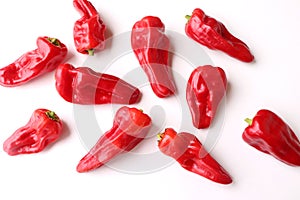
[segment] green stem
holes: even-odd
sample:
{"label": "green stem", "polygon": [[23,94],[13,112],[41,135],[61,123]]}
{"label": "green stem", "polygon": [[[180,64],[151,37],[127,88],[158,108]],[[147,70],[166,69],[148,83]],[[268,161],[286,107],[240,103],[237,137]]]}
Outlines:
{"label": "green stem", "polygon": [[252,125],[253,120],[249,118],[247,118],[243,121],[247,122],[249,125]]}
{"label": "green stem", "polygon": [[88,55],[93,56],[94,56],[94,49],[89,49],[88,51],[87,49]]}
{"label": "green stem", "polygon": [[162,137],[162,133],[158,133],[160,134],[157,134],[157,138],[158,140],[156,141],[160,142],[161,141],[163,136]]}
{"label": "green stem", "polygon": [[48,41],[56,46],[60,47],[60,45],[59,41],[55,38],[48,38]]}
{"label": "green stem", "polygon": [[191,16],[190,15],[186,15],[185,18],[188,20],[190,20]]}
{"label": "green stem", "polygon": [[46,113],[47,117],[48,117],[52,120],[57,121],[59,121],[59,119],[57,115],[56,116],[55,112],[51,111],[47,111]]}

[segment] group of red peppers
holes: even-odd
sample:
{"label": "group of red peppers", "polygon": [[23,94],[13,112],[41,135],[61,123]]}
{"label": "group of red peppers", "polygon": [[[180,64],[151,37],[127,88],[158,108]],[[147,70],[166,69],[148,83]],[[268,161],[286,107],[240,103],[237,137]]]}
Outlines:
{"label": "group of red peppers", "polygon": [[[0,85],[10,87],[22,85],[44,74],[55,70],[56,89],[62,98],[69,102],[79,104],[105,104],[109,103],[124,104],[133,104],[139,102],[142,94],[138,88],[115,76],[94,71],[87,67],[75,67],[68,63],[64,63],[68,51],[65,45],[58,39],[47,37],[38,37],[37,42],[37,48],[24,54],[14,62],[0,70]],[[146,74],[154,94],[160,98],[165,98],[176,94],[176,87],[169,61],[169,50],[170,42],[165,32],[165,26],[158,17],[146,16],[132,26],[131,43],[132,49],[142,68]],[[89,152],[82,158],[77,166],[77,172],[86,172],[100,167],[118,155],[130,151],[140,143],[147,135],[151,126],[151,118],[141,110],[133,107],[122,106],[115,114],[112,128],[103,134]],[[290,127],[276,114],[268,110],[260,110],[253,119],[245,119],[249,126],[245,128],[242,137],[245,142],[259,150],[272,156],[289,165],[300,166],[300,143],[297,137]],[[218,183],[225,184],[230,184],[232,179],[228,172],[208,153],[194,134],[183,132],[177,133],[173,128],[166,128],[163,133],[158,134],[158,147],[162,153],[173,158],[185,169]],[[193,125],[199,129],[209,128],[216,114],[219,105],[226,93],[227,85],[226,74],[222,68],[207,65],[197,67],[190,75],[186,88],[186,98],[192,118]],[[53,111],[45,109],[37,109],[33,113],[28,123],[14,132],[3,144],[4,151],[11,155],[35,153],[42,151],[47,145],[56,141],[62,133],[63,122]],[[219,50],[231,56],[244,62],[252,62],[254,58],[246,44],[231,34],[222,23],[213,18],[208,16],[200,9],[196,7],[191,16],[185,16],[188,20],[185,26],[186,35],[195,41],[213,50]],[[76,49],[79,53],[91,55],[105,48],[105,33],[106,27],[95,7],[88,0],[73,0],[74,6],[82,16],[74,24],[74,41]]]}

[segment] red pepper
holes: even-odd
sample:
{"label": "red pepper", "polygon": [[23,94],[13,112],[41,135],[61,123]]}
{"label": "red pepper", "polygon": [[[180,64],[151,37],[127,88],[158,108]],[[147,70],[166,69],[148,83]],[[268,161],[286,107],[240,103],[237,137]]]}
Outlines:
{"label": "red pepper", "polygon": [[62,122],[58,116],[54,112],[47,109],[36,109],[33,113],[29,121],[25,126],[21,127],[14,132],[3,144],[3,148],[5,152],[12,156],[22,154],[28,154],[41,152],[43,150],[50,144],[55,142],[59,138],[62,133]]}
{"label": "red pepper", "polygon": [[139,89],[135,87],[121,79],[115,76],[107,74],[95,72],[91,68],[85,67],[81,67],[75,68],[70,64],[66,63],[60,65],[57,69],[55,74],[56,84],[56,88],[61,97],[67,101],[72,103],[81,104],[106,104],[110,103],[121,104],[133,104],[138,102],[141,98],[141,93]]}
{"label": "red pepper", "polygon": [[74,0],[73,3],[77,11],[81,14],[81,18],[75,22],[73,32],[74,40],[77,51],[84,54],[94,55],[94,50],[100,50],[104,49],[105,45],[105,33],[106,27],[99,14],[95,8],[92,3],[86,0]]}
{"label": "red pepper", "polygon": [[288,124],[284,122],[281,118],[270,110],[262,109],[257,112],[253,119],[248,118],[245,120],[249,125],[244,131],[242,137],[244,141],[258,150],[267,154],[269,154],[284,163],[293,166],[300,166],[300,143],[297,137],[293,131]]}
{"label": "red pepper", "polygon": [[192,134],[185,132],[177,133],[173,128],[167,128],[164,132],[158,135],[159,138],[158,145],[159,148],[162,153],[173,158],[185,169],[192,172],[204,177],[215,182],[223,184],[229,184],[233,181],[227,171],[206,151],[199,140]]}
{"label": "red pepper", "polygon": [[108,162],[112,159],[121,154],[131,151],[135,147],[145,138],[148,133],[151,126],[151,118],[141,110],[135,108],[131,108],[124,106],[119,109],[115,115],[112,128],[106,132],[100,137],[96,143],[91,149],[80,161],[77,167],[77,172],[87,172],[95,169],[100,167]]}
{"label": "red pepper", "polygon": [[138,60],[140,65],[146,74],[151,85],[153,91],[158,97],[162,98],[167,97],[175,93],[176,88],[170,64],[169,63],[169,49],[170,43],[168,38],[165,33],[165,27],[161,20],[157,17],[151,16],[146,16],[139,21],[135,23],[132,29],[131,38],[131,44],[134,52]]}
{"label": "red pepper", "polygon": [[52,71],[65,59],[67,54],[67,50],[66,46],[57,39],[48,37],[37,37],[37,49],[28,52],[19,57],[16,61],[1,69],[0,70],[0,85],[8,87],[12,87],[21,85],[26,83],[31,80],[51,71]]}
{"label": "red pepper", "polygon": [[230,56],[231,56],[244,62],[251,62],[254,60],[254,56],[251,53],[248,46],[244,42],[232,35],[222,23],[211,17],[206,15],[200,8],[195,8],[191,16],[187,15],[186,17],[188,21],[185,27],[185,31],[188,37],[205,46],[213,50],[218,50],[222,51]]}
{"label": "red pepper", "polygon": [[215,67],[208,65],[197,67],[191,74],[189,78],[186,90],[186,97],[189,108],[192,116],[193,124],[196,128],[208,128],[212,122],[216,114],[219,105],[226,92],[227,84],[227,80],[226,75],[223,69],[219,67]]}

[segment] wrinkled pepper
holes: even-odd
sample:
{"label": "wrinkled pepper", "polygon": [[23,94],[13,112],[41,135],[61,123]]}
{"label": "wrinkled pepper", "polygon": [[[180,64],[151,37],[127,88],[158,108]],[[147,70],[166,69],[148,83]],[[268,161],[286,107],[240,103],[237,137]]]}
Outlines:
{"label": "wrinkled pepper", "polygon": [[95,8],[92,3],[86,0],[73,0],[73,4],[76,10],[80,13],[81,16],[82,17],[75,22],[73,30],[73,34],[75,46],[78,52],[84,54],[94,55],[94,50],[103,50],[105,47],[105,34],[106,26]]}
{"label": "wrinkled pepper", "polygon": [[66,63],[60,65],[57,69],[55,74],[56,84],[56,89],[60,95],[64,99],[69,102],[79,104],[106,104],[110,103],[121,104],[133,104],[138,102],[141,98],[141,93],[139,89],[119,78],[115,76],[108,74],[95,72],[91,68],[85,67],[80,67],[76,68],[70,64]]}
{"label": "wrinkled pepper", "polygon": [[68,51],[66,46],[57,39],[45,36],[43,37],[38,37],[36,42],[37,44],[37,49],[25,53],[12,63],[5,67],[0,70],[0,85],[7,87],[12,87],[22,85],[44,74],[54,70],[57,66],[63,62],[66,57]]}
{"label": "wrinkled pepper", "polygon": [[3,147],[4,151],[8,153],[8,155],[12,156],[22,154],[28,154],[37,153],[42,151],[49,145],[55,142],[61,136],[62,132],[63,125],[62,121],[54,112],[47,109],[40,108],[35,110],[32,115],[30,119],[26,125],[19,128],[4,142]]}
{"label": "wrinkled pepper", "polygon": [[55,75],[56,84],[56,89],[60,95],[64,99],[69,102],[79,104],[106,104],[110,103],[119,104],[133,104],[139,102],[141,98],[142,94],[139,89],[130,84],[123,80],[115,76],[108,74],[96,72],[88,67],[75,67],[68,63],[65,63],[58,66]]}
{"label": "wrinkled pepper", "polygon": [[200,66],[193,70],[190,76],[187,84],[186,93],[186,97],[190,112],[191,112],[192,120],[194,126],[199,129],[202,128],[208,128],[211,124],[215,116],[220,103],[226,93],[227,84],[227,80],[226,75],[223,69],[219,67],[214,67],[210,65],[206,65],[204,66]]}
{"label": "wrinkled pepper", "polygon": [[119,155],[130,151],[138,145],[145,138],[148,133],[151,126],[151,118],[141,110],[135,108],[131,108],[124,106],[117,111],[114,117],[113,124],[112,128],[106,132],[102,135],[100,137],[96,143],[84,157],[82,158],[77,166],[77,171],[81,173],[90,171],[98,168],[102,166],[111,160]]}
{"label": "wrinkled pepper", "polygon": [[184,132],[177,133],[174,129],[170,128],[166,128],[164,132],[158,135],[158,147],[162,153],[173,158],[185,169],[208,179],[217,183],[224,184],[228,184],[232,183],[232,179],[228,172],[208,153],[197,138],[197,137],[190,133]]}
{"label": "wrinkled pepper", "polygon": [[245,121],[250,125],[245,128],[242,136],[243,140],[248,144],[258,150],[265,153],[270,155],[282,162],[288,165],[293,166],[300,166],[300,143],[297,137],[293,131],[287,123],[275,113],[269,110],[265,109],[260,109],[256,114],[253,119],[246,118]]}
{"label": "wrinkled pepper", "polygon": [[227,54],[232,57],[244,62],[252,62],[254,59],[254,57],[250,51],[249,47],[242,41],[231,34],[224,25],[224,24],[211,17],[206,15],[200,8],[195,8],[191,16],[187,15],[186,17],[188,21],[185,26],[185,31],[188,37],[201,44],[213,50],[219,50]]}
{"label": "wrinkled pepper", "polygon": [[169,61],[169,51],[170,43],[168,38],[165,33],[165,27],[161,20],[157,17],[153,16],[147,16],[138,21],[135,23],[132,29],[131,36],[131,44],[133,51],[135,55],[138,60],[141,67],[144,71],[150,83],[151,87],[153,91],[158,97],[162,98],[170,96],[174,94],[176,90],[175,82],[173,76],[171,67]]}

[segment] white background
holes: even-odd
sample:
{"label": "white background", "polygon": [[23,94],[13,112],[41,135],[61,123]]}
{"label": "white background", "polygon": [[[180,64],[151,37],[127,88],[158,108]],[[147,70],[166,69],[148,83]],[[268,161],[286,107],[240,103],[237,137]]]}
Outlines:
{"label": "white background", "polygon": [[[167,29],[184,34],[185,15],[191,13],[194,8],[200,7],[209,15],[223,22],[232,33],[247,43],[255,57],[255,63],[243,63],[224,54],[203,48],[216,66],[223,67],[227,74],[230,86],[226,100],[226,114],[220,138],[211,153],[233,177],[233,184],[224,186],[213,182],[184,170],[176,163],[156,172],[136,175],[118,172],[106,166],[89,173],[80,174],[75,171],[78,162],[87,151],[80,138],[74,118],[74,107],[59,96],[54,87],[55,81],[52,72],[23,86],[12,88],[0,87],[0,144],[20,126],[25,125],[34,109],[44,107],[55,111],[65,122],[64,134],[60,140],[39,154],[25,155],[10,157],[0,148],[0,199],[153,199],[214,199],[233,200],[268,199],[279,200],[284,199],[295,200],[300,198],[300,168],[288,166],[263,153],[256,151],[242,141],[241,136],[246,124],[242,119],[253,116],[260,108],[269,108],[286,120],[300,138],[300,127],[299,123],[300,109],[299,75],[300,71],[299,59],[300,53],[300,0],[260,0],[245,1],[235,0],[219,1],[215,0],[205,1],[196,0],[182,1],[174,0],[128,1],[101,1],[93,0],[92,2],[100,13],[112,36],[131,30],[132,25],[138,20],[147,15],[154,15],[160,17]],[[75,51],[72,35],[73,24],[79,17],[70,0],[35,1],[31,0],[24,1],[15,0],[2,2],[0,8],[1,41],[0,48],[0,66],[4,67],[29,50],[36,48],[35,41],[37,37],[45,35],[58,38],[67,45],[70,54],[67,61],[79,67],[87,57]],[[111,113],[108,106],[98,106],[97,109],[102,126],[107,129],[111,126]],[[168,119],[165,125],[172,126],[179,121],[174,114],[172,119]],[[140,107],[150,106],[149,99],[141,100]],[[138,63],[134,59],[130,64],[136,68]]]}

